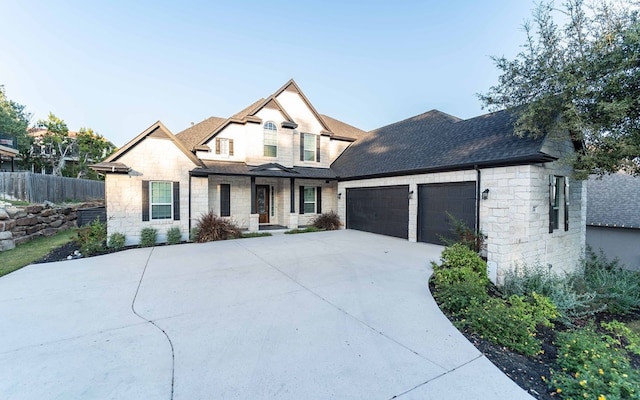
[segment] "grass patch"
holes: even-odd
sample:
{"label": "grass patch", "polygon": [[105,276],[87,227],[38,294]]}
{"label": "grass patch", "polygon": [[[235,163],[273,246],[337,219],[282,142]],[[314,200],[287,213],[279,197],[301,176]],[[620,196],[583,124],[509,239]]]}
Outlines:
{"label": "grass patch", "polygon": [[263,237],[272,236],[272,234],[267,232],[249,232],[245,233],[242,233],[241,238],[246,238]]}
{"label": "grass patch", "polygon": [[310,226],[302,229],[297,228],[283,232],[286,234],[298,234],[303,233],[318,232],[322,230],[314,226]]}
{"label": "grass patch", "polygon": [[27,201],[17,200],[4,199],[0,199],[0,201],[8,203],[14,206],[27,206],[31,204]]}
{"label": "grass patch", "polygon": [[41,237],[22,244],[11,250],[0,252],[0,277],[28,265],[42,258],[54,249],[69,242],[73,241],[77,238],[76,229],[70,229],[58,233],[49,237]]}

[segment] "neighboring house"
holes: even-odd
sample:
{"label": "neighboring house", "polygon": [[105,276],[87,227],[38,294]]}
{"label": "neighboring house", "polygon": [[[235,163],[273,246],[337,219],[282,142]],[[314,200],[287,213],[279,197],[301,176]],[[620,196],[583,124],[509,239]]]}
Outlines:
{"label": "neighboring house", "polygon": [[329,210],[337,211],[348,228],[384,234],[429,243],[441,243],[440,235],[450,235],[446,211],[487,235],[487,259],[498,277],[515,262],[540,262],[560,270],[572,269],[584,252],[585,224],[585,189],[580,181],[570,182],[571,169],[555,161],[575,149],[569,137],[524,139],[513,136],[514,117],[506,111],[463,120],[434,110],[367,133],[317,112],[292,79],[269,97],[260,100],[230,118],[212,117],[174,135],[160,122],[154,124],[103,162],[92,167],[106,174],[106,201],[109,234],[119,232],[126,234],[128,243],[137,243],[141,229],[148,226],[158,228],[162,241],[167,228],[179,226],[185,239],[198,216],[210,210],[221,216],[232,218],[243,228],[253,232],[274,224],[294,228],[309,224],[314,217]]}
{"label": "neighboring house", "polygon": [[15,171],[15,159],[19,153],[17,146],[15,138],[7,135],[7,136],[0,134],[0,171]]}
{"label": "neighboring house", "polygon": [[588,184],[586,243],[597,253],[602,250],[608,259],[618,258],[628,269],[640,270],[640,177],[636,177],[622,173],[618,173],[599,177],[589,177]]}

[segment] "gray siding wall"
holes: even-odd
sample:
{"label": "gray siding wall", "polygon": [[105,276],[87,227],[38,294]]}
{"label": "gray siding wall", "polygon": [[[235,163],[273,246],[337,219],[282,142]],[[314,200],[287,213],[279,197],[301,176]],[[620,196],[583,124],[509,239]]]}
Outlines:
{"label": "gray siding wall", "polygon": [[640,229],[631,229],[591,226],[587,226],[586,233],[586,241],[593,251],[598,252],[601,248],[608,259],[619,258],[622,264],[626,265],[627,268],[633,270],[640,270]]}

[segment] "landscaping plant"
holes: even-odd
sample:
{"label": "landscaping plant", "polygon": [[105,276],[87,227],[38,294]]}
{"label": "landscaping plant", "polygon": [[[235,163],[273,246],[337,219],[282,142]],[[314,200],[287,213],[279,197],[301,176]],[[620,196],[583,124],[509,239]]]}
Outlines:
{"label": "landscaping plant", "polygon": [[211,211],[201,216],[196,227],[195,242],[202,243],[212,241],[232,239],[241,237],[241,230],[231,219],[219,217]]}
{"label": "landscaping plant", "polygon": [[126,241],[126,238],[124,234],[117,232],[110,234],[107,245],[107,247],[115,251],[121,250],[125,245]]}
{"label": "landscaping plant", "polygon": [[171,227],[167,232],[167,243],[171,245],[178,244],[180,243],[182,239],[181,237],[182,235],[179,227]]}
{"label": "landscaping plant", "polygon": [[283,233],[287,234],[293,234],[308,233],[317,232],[321,230],[314,226],[309,226],[305,228],[299,228],[288,230]]}
{"label": "landscaping plant", "polygon": [[339,229],[342,224],[341,223],[339,215],[333,211],[329,211],[329,212],[321,214],[317,216],[312,220],[311,225],[321,230],[335,230]]}
{"label": "landscaping plant", "polygon": [[152,247],[156,245],[157,241],[157,229],[149,227],[146,227],[141,230],[140,241],[140,247]]}
{"label": "landscaping plant", "polygon": [[81,249],[82,255],[89,256],[106,251],[107,231],[106,224],[101,223],[97,216],[93,222],[78,229],[77,234],[77,238],[76,240]]}

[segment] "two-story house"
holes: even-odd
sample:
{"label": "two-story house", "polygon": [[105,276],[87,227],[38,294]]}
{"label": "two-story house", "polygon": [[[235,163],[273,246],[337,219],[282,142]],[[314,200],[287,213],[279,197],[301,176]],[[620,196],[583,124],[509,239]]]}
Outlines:
{"label": "two-story house", "polygon": [[367,132],[318,113],[293,79],[274,93],[228,118],[212,117],[174,135],[160,122],[154,124],[103,162],[92,167],[105,174],[108,233],[125,233],[128,244],[138,244],[141,228],[157,227],[162,242],[169,227],[180,227],[185,240],[198,217],[209,211],[232,219],[242,228],[252,231],[278,226],[293,228],[308,225],[315,216],[326,211],[336,211],[347,229],[355,229],[422,242],[441,244],[441,237],[451,235],[448,214],[452,215],[486,235],[486,251],[493,281],[499,282],[503,273],[515,263],[540,263],[558,270],[572,270],[584,252],[586,209],[586,185],[571,179],[571,166],[559,160],[581,149],[566,133],[558,132],[535,138],[514,136],[515,114],[507,110],[465,120],[434,110]]}

